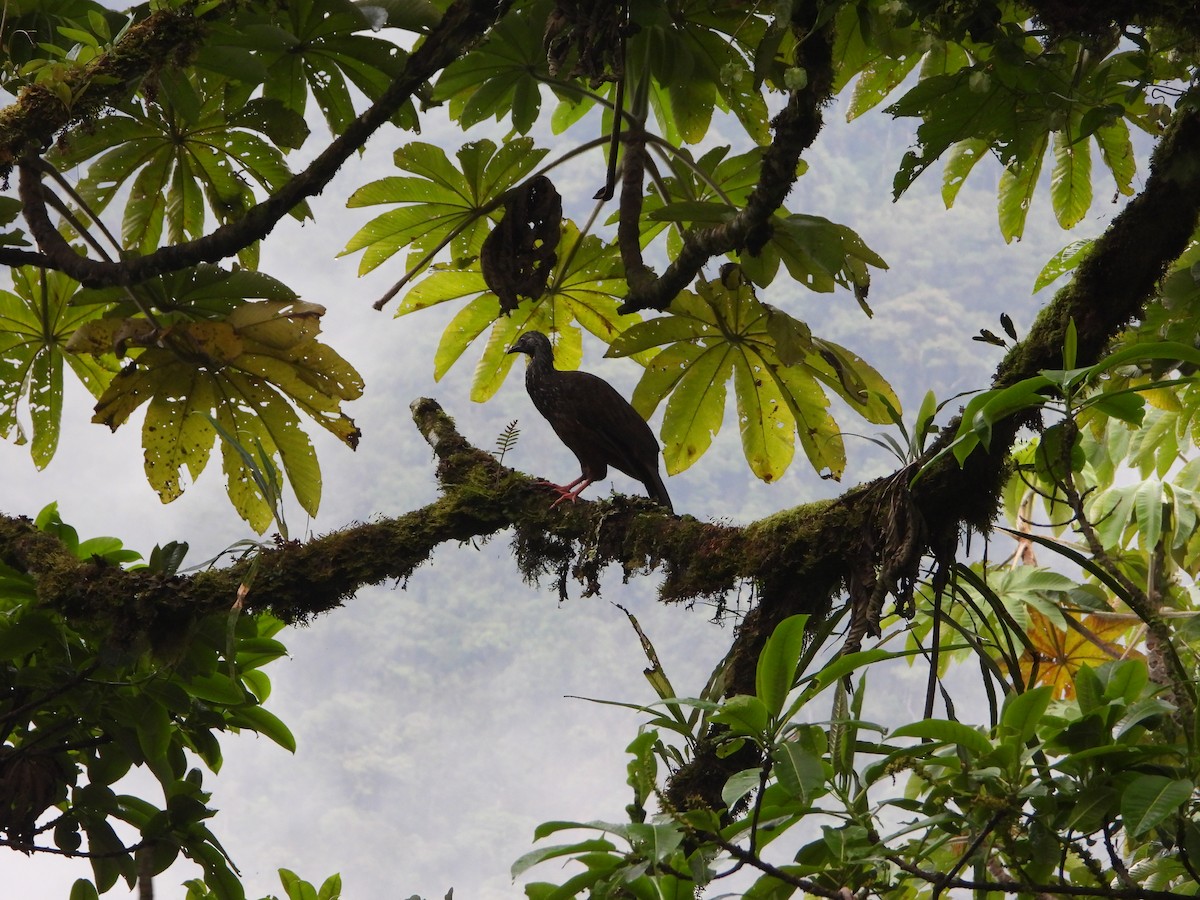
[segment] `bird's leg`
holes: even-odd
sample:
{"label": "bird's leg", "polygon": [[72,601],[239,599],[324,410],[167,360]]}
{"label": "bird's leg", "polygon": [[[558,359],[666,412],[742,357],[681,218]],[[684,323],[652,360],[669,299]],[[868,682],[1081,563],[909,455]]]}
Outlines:
{"label": "bird's leg", "polygon": [[559,494],[558,498],[551,504],[551,509],[566,500],[575,501],[583,490],[587,488],[594,481],[582,474],[580,477],[566,485],[560,485],[544,480],[540,480],[537,484],[549,487]]}

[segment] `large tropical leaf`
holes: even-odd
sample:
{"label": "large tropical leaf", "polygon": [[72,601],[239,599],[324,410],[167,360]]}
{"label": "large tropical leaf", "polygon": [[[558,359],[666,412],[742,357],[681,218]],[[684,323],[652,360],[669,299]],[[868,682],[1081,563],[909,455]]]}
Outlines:
{"label": "large tropical leaf", "polygon": [[102,306],[73,306],[70,302],[79,285],[61,273],[26,267],[12,270],[14,293],[0,290],[0,436],[23,443],[28,439],[18,414],[23,402],[32,429],[31,454],[38,468],[44,468],[54,455],[58,443],[62,410],[64,365],[69,366],[93,395],[100,396],[119,367],[112,352],[89,356],[79,356],[66,350],[67,341],[78,327],[101,314]]}
{"label": "large tropical leaf", "polygon": [[[202,68],[239,77],[238,92],[252,91],[261,81],[263,97],[279,103],[300,117],[306,114],[310,94],[332,132],[339,135],[356,117],[351,88],[355,88],[371,100],[376,99],[403,70],[407,54],[394,42],[363,33],[380,23],[351,0],[290,0],[281,10],[246,10],[235,24],[218,29],[197,62]],[[411,3],[409,16],[397,15],[387,24],[417,30],[435,20],[436,13],[424,3]],[[409,102],[393,118],[394,123],[408,129],[417,126],[416,111]],[[233,95],[230,102],[239,103],[246,97]],[[244,55],[230,60],[231,53]]]}
{"label": "large tropical leaf", "polygon": [[[303,509],[315,516],[321,493],[320,472],[314,450],[300,426],[297,408],[353,448],[360,432],[341,410],[342,403],[362,395],[362,381],[350,364],[317,338],[323,307],[309,303],[277,300],[242,303],[220,320],[181,321],[145,335],[147,347],[115,377],[97,404],[93,421],[117,429],[142,403],[149,403],[142,428],[146,476],[165,503],[182,494],[181,470],[185,468],[193,481],[201,474],[211,453],[218,423],[240,447],[224,441],[222,447],[228,492],[239,513],[259,532],[272,522],[271,508],[246,460],[259,448],[270,463],[278,459]],[[95,352],[115,344],[119,336],[149,325],[143,320],[109,318],[89,321],[75,335],[71,344],[81,352]]]}
{"label": "large tropical leaf", "polygon": [[487,41],[444,69],[434,87],[433,96],[436,101],[448,101],[450,114],[464,129],[490,118],[500,119],[508,115],[518,133],[526,135],[537,118],[541,103],[540,84],[549,77],[543,39],[552,6],[547,0],[538,0],[525,8],[505,16],[492,31]]}
{"label": "large tropical leaf", "polygon": [[366,184],[351,195],[347,206],[356,207],[383,204],[402,204],[371,220],[351,238],[341,256],[365,249],[359,268],[360,275],[370,271],[402,249],[411,248],[420,255],[408,272],[411,279],[429,264],[438,250],[447,245],[457,260],[478,254],[487,233],[486,213],[497,208],[507,191],[527,176],[548,151],[535,148],[530,138],[518,138],[498,148],[493,141],[485,139],[463,145],[456,154],[459,164],[455,166],[439,146],[416,141],[396,149],[394,159],[396,167],[414,175],[392,176]]}
{"label": "large tropical leaf", "polygon": [[697,293],[683,292],[670,307],[671,316],[631,326],[612,345],[609,355],[622,356],[663,348],[650,363],[632,398],[634,406],[646,418],[669,395],[662,431],[668,473],[674,474],[687,468],[707,450],[725,417],[726,382],[733,378],[742,448],[752,471],[765,482],[778,479],[791,463],[797,438],[815,469],[826,477],[840,478],[846,461],[840,429],[828,411],[829,401],[823,385],[832,387],[857,410],[878,419],[889,404],[899,403],[894,393],[873,369],[843,348],[811,336],[806,325],[759,301],[736,267],[730,267],[719,280],[697,282]]}
{"label": "large tropical leaf", "polygon": [[[207,207],[221,224],[238,219],[256,200],[255,184],[266,194],[278,190],[292,175],[277,144],[287,147],[298,145],[308,132],[299,116],[272,100],[256,99],[232,113],[226,112],[219,84],[205,78],[165,77],[157,102],[131,106],[129,115],[111,114],[91,129],[76,131],[50,157],[61,167],[75,166],[95,157],[75,189],[93,215],[103,212],[125,184],[130,186],[121,228],[123,248],[147,252],[157,249],[165,232],[170,243],[199,238],[204,232]],[[310,215],[307,204],[300,204],[291,213],[300,220]],[[244,265],[252,266],[257,253],[252,249],[241,256]]]}

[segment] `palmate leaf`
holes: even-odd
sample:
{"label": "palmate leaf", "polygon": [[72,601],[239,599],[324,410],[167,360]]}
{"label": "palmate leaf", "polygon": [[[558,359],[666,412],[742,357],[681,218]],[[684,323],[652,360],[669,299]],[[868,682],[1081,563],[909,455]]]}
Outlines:
{"label": "palmate leaf", "polygon": [[526,134],[537,119],[541,103],[540,82],[549,78],[545,50],[542,41],[553,5],[547,0],[538,0],[525,8],[505,16],[492,30],[487,41],[445,68],[434,85],[433,96],[434,101],[448,101],[450,116],[465,129],[493,117],[498,121],[508,114],[517,133]]}
{"label": "palmate leaf", "polygon": [[104,308],[71,306],[69,302],[78,289],[78,284],[60,273],[26,267],[12,270],[14,293],[0,290],[0,436],[23,443],[27,440],[17,412],[24,401],[32,429],[31,454],[37,468],[44,468],[54,455],[58,443],[62,408],[64,363],[70,367],[93,395],[99,396],[119,368],[112,353],[81,357],[66,351],[68,339],[80,325],[100,315]]}
{"label": "palmate leaf", "polygon": [[[277,102],[303,118],[311,95],[332,133],[340,134],[356,117],[350,85],[374,101],[402,70],[407,54],[396,43],[364,33],[376,24],[370,15],[350,0],[290,0],[281,12],[243,13],[236,26],[219,29],[200,57],[197,65],[238,78],[242,83],[233,86],[245,96],[231,96],[234,105],[245,99],[261,82],[263,97]],[[418,119],[411,103],[404,105],[392,119],[399,127],[414,128]],[[411,21],[397,16],[398,27],[421,27],[422,15]],[[232,72],[230,53],[239,65]]]}
{"label": "palmate leaf", "polygon": [[[366,184],[354,192],[346,203],[351,208],[382,204],[404,204],[371,220],[352,237],[340,256],[366,249],[359,266],[359,275],[367,273],[405,247],[430,255],[448,240],[453,257],[460,258],[477,255],[487,233],[486,213],[498,207],[504,193],[527,177],[548,151],[534,147],[532,139],[520,138],[507,142],[501,147],[486,139],[464,145],[456,154],[460,167],[455,166],[440,147],[415,141],[398,149],[394,155],[395,166],[414,176],[392,176]],[[422,267],[413,267],[409,277],[418,273]]]}
{"label": "palmate leaf", "polygon": [[[350,364],[317,339],[323,307],[298,301],[263,301],[240,304],[222,320],[183,321],[164,329],[155,342],[116,376],[98,401],[93,420],[116,430],[141,404],[149,402],[143,426],[144,465],[148,480],[165,503],[184,492],[180,478],[183,467],[194,481],[206,466],[216,435],[213,419],[245,448],[261,446],[272,466],[277,458],[303,509],[315,516],[321,493],[320,471],[312,445],[300,426],[297,408],[353,448],[360,432],[341,410],[342,403],[362,395],[362,381]],[[229,496],[240,514],[260,533],[272,522],[272,510],[237,447],[221,443]],[[111,345],[114,335],[129,327],[129,321],[114,318],[89,321],[75,336],[75,345],[84,350]]]}
{"label": "palmate leaf", "polygon": [[[1080,630],[1056,624],[1038,612],[1031,610],[1027,632],[1037,653],[1038,663],[1036,684],[1050,686],[1055,697],[1071,698],[1075,696],[1075,676],[1083,666],[1096,667],[1103,663],[1127,655],[1141,656],[1116,642],[1133,627],[1127,622],[1101,616],[1084,615],[1079,620]],[[1020,668],[1027,684],[1031,684],[1034,664],[1033,657],[1027,649],[1020,659]]]}
{"label": "palmate leaf", "polygon": [[[206,204],[221,224],[235,220],[257,201],[253,184],[269,194],[283,185],[292,174],[274,140],[287,133],[297,142],[307,130],[298,116],[274,101],[257,99],[230,115],[225,110],[219,84],[197,76],[189,79],[178,76],[166,81],[157,102],[131,108],[131,114],[106,116],[91,131],[74,134],[50,155],[59,167],[73,167],[95,157],[76,189],[95,214],[103,211],[126,183],[132,184],[123,213],[122,242],[125,248],[148,252],[159,246],[164,230],[171,242],[199,238],[204,233]],[[301,203],[290,213],[299,220],[311,216],[307,204]],[[242,263],[250,266],[256,253],[242,254]]]}
{"label": "palmate leaf", "polygon": [[894,183],[897,197],[936,158],[953,146],[955,151],[947,158],[942,195],[949,207],[963,181],[986,150],[992,152],[1004,167],[999,196],[1000,225],[1006,240],[1020,239],[1046,153],[1053,152],[1051,199],[1056,216],[1064,229],[1079,223],[1091,205],[1092,140],[1121,193],[1131,194],[1136,165],[1126,119],[1139,122],[1149,107],[1138,86],[1144,76],[1134,53],[1082,54],[1079,45],[1069,44],[1052,54],[1027,39],[1017,52],[1025,57],[1022,63],[1010,50],[968,68],[962,61],[934,75],[922,70],[923,79],[888,110],[894,115],[921,116],[917,149],[906,154]]}
{"label": "palmate leaf", "polygon": [[646,418],[668,396],[662,431],[667,469],[672,475],[688,467],[707,450],[724,420],[727,382],[733,379],[743,450],[751,470],[764,481],[778,480],[791,463],[797,438],[814,468],[826,477],[840,478],[846,462],[840,429],[828,411],[829,399],[822,384],[830,385],[859,411],[875,419],[886,414],[886,403],[898,404],[896,396],[877,373],[846,349],[810,336],[805,325],[759,301],[735,267],[726,270],[719,280],[697,282],[697,293],[683,292],[671,306],[671,316],[631,326],[613,342],[608,355],[623,356],[663,348],[650,362],[633,396],[633,405]]}
{"label": "palmate leaf", "polygon": [[505,352],[519,334],[530,329],[556,334],[555,363],[561,369],[577,368],[582,358],[582,327],[608,344],[640,317],[616,313],[626,287],[618,249],[591,235],[581,235],[572,221],[563,222],[557,264],[542,298],[522,302],[510,316],[502,316],[497,296],[488,290],[477,261],[439,265],[405,295],[397,311],[398,316],[453,300],[469,299],[443,332],[435,358],[435,377],[440,379],[482,333],[491,329],[475,372],[471,397],[480,403],[494,395],[507,376],[514,359]]}

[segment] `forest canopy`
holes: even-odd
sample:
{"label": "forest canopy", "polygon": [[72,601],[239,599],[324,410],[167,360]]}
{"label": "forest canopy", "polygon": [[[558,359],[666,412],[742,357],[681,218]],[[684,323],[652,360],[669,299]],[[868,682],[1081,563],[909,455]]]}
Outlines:
{"label": "forest canopy", "polygon": [[[247,729],[294,751],[291,729],[266,706],[286,626],[336,612],[366,585],[407,580],[440,544],[511,534],[513,567],[527,578],[598,593],[605,570],[656,581],[662,602],[711,602],[738,625],[701,696],[679,697],[637,620],[656,697],[628,745],[628,821],[549,821],[513,869],[528,897],[685,897],[736,889],[742,897],[937,897],[948,890],[1119,898],[1189,897],[1200,891],[1200,736],[1196,721],[1200,359],[1200,14],[1193,3],[954,0],[624,0],[157,0],[121,12],[88,0],[7,0],[0,11],[0,266],[0,432],[44,468],[59,449],[67,391],[90,393],[95,425],[140,430],[145,479],[162,502],[175,501],[218,453],[230,504],[255,532],[278,534],[200,569],[184,569],[187,544],[165,540],[144,560],[116,538],[82,539],[53,507],[0,514],[0,844],[12,851],[86,858],[72,900],[150,882],[182,855],[200,867],[188,898],[246,896],[216,823],[213,783],[230,735]],[[396,277],[375,305],[417,330],[431,307],[453,308],[432,360],[396,355],[395,366],[472,367],[471,399],[492,399],[513,369],[512,344],[530,330],[550,335],[558,369],[578,368],[589,345],[641,369],[630,402],[643,419],[657,415],[666,474],[702,465],[720,428],[736,429],[748,471],[774,484],[794,465],[835,482],[847,475],[846,435],[860,431],[896,458],[891,474],[741,526],[620,496],[552,505],[544,484],[503,464],[515,432],[491,450],[473,447],[435,400],[413,401],[414,432],[434,449],[437,501],[305,539],[288,532],[286,502],[315,517],[323,494],[313,426],[353,449],[363,435],[346,407],[368,390],[348,347],[335,348],[321,332],[329,311],[259,261],[283,220],[319,221],[335,204],[364,214],[329,250]],[[1006,314],[975,338],[1003,351],[991,382],[904,410],[885,366],[832,339],[788,297],[825,293],[873,317],[872,279],[905,258],[883,259],[849,222],[815,215],[795,190],[836,97],[850,118],[888,115],[911,129],[884,205],[939,175],[943,203],[998,168],[998,239],[1020,240],[1034,200],[1047,201],[1064,231],[1081,223],[1101,191],[1122,199],[1099,236],[1071,241],[1042,270],[1045,304],[1024,336]],[[899,660],[927,671],[923,717],[892,728],[862,718],[869,673]],[[395,172],[333,197],[331,181],[370,141],[390,146]],[[1010,534],[1009,559],[972,558],[966,537]],[[316,887],[281,869],[288,897],[339,895],[337,875]],[[980,717],[960,716],[951,696],[968,678],[986,700]],[[583,196],[555,185],[583,157],[593,182]],[[125,792],[133,768],[150,771],[162,796]],[[435,120],[464,133],[452,147],[423,134]],[[748,611],[726,607],[744,585],[753,591]]]}

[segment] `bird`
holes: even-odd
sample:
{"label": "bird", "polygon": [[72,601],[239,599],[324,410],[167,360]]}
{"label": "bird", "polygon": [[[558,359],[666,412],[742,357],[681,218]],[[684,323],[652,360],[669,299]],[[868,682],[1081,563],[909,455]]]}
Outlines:
{"label": "bird", "polygon": [[617,390],[598,376],[583,371],[560,371],[554,367],[552,346],[548,336],[536,330],[521,334],[507,352],[527,354],[530,358],[526,370],[526,389],[535,407],[548,422],[557,435],[580,461],[581,477],[563,486],[545,482],[559,493],[551,508],[566,500],[575,501],[585,488],[596,481],[604,479],[610,466],[641,482],[649,497],[673,513],[673,507],[658,468],[659,445],[650,427]]}

